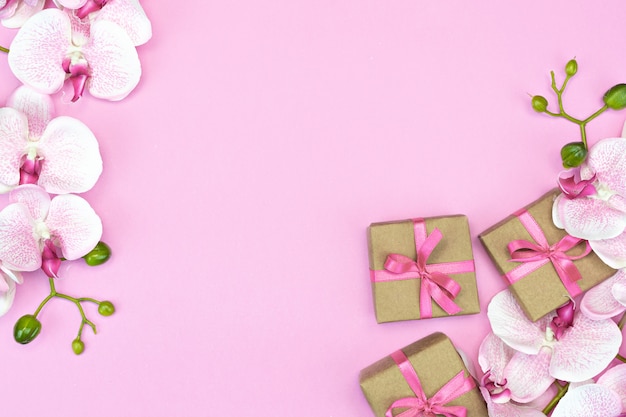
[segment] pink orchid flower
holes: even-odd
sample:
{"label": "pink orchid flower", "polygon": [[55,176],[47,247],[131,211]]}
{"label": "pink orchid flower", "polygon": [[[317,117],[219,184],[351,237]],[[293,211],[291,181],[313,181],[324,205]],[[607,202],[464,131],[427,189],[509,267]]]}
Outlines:
{"label": "pink orchid flower", "polygon": [[568,315],[558,316],[553,313],[546,316],[533,323],[525,315],[513,296],[507,289],[496,295],[490,302],[487,313],[494,334],[501,338],[506,344],[521,354],[515,354],[507,366],[507,387],[511,387],[511,394],[516,393],[517,386],[538,385],[523,399],[511,397],[523,403],[535,398],[551,384],[553,379],[571,382],[580,382],[594,377],[606,368],[616,356],[622,343],[622,334],[616,323],[610,319],[602,320],[591,320],[577,309],[571,318],[571,323],[562,323]]}
{"label": "pink orchid flower", "polygon": [[97,140],[89,128],[77,119],[65,116],[53,118],[53,105],[49,96],[38,93],[23,85],[15,91],[9,99],[8,107],[0,108],[0,191],[7,191],[20,184],[37,183],[50,193],[59,194],[86,192],[94,186],[102,171],[102,161]]}
{"label": "pink orchid flower", "polygon": [[33,271],[41,268],[44,261],[55,263],[58,259],[54,253],[50,253],[51,249],[60,248],[63,257],[69,260],[77,259],[85,255],[95,247],[102,235],[102,227],[101,220],[85,199],[72,194],[58,195],[51,199],[48,193],[41,187],[34,185],[23,185],[13,189],[9,195],[9,204],[0,213],[0,259],[8,269],[20,271]]}
{"label": "pink orchid flower", "polygon": [[[587,189],[594,191],[582,193],[578,198],[573,198],[560,194],[555,201],[553,208],[553,220],[556,226],[564,229],[572,236],[588,240],[593,250],[605,263],[614,268],[618,269],[626,267],[626,202],[626,138],[611,138],[600,141],[590,149],[587,160],[580,168],[579,177]],[[593,181],[592,185],[585,182]]]}
{"label": "pink orchid flower", "polygon": [[91,23],[82,21],[72,14],[56,9],[46,9],[36,14],[28,20],[14,38],[8,56],[9,65],[15,76],[23,83],[44,94],[52,94],[61,90],[66,79],[70,80],[74,89],[73,102],[82,96],[86,88],[93,97],[111,100],[122,100],[137,86],[141,76],[141,65],[133,42],[122,27],[115,23],[107,20],[98,20]]}
{"label": "pink orchid flower", "polygon": [[[536,390],[533,386],[537,380],[527,379],[528,385],[524,386],[518,385],[509,386],[508,378],[511,370],[508,365],[517,353],[494,334],[490,333],[483,341],[479,349],[479,363],[484,374],[479,388],[487,404],[489,417],[544,417],[544,414],[537,410],[514,401],[513,398],[521,398],[528,397],[528,393]],[[546,373],[543,369],[538,369],[542,373]],[[543,375],[539,375],[539,379],[543,379]],[[527,374],[534,371],[526,370]],[[554,380],[549,377],[550,383]],[[531,396],[535,396],[534,392]]]}
{"label": "pink orchid flower", "polygon": [[616,274],[586,292],[581,301],[581,311],[588,317],[595,320],[600,320],[610,318],[618,315],[626,311],[626,269],[620,269]]}
{"label": "pink orchid flower", "polygon": [[26,20],[36,13],[42,10],[46,0],[0,0],[0,19],[3,25],[8,28],[18,28],[22,26]]}
{"label": "pink orchid flower", "polygon": [[16,288],[16,283],[20,285],[23,281],[23,278],[19,272],[13,271],[7,268],[0,261],[0,316],[4,315],[11,307],[14,299]]}
{"label": "pink orchid flower", "polygon": [[618,417],[626,413],[626,364],[622,364],[614,367],[605,372],[598,380],[596,384],[589,384],[580,386],[570,389],[567,394],[560,400],[551,417]]}

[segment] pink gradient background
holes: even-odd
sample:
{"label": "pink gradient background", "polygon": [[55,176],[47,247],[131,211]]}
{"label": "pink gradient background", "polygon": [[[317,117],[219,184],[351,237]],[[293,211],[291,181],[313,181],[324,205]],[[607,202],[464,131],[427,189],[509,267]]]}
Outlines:
{"label": "pink gradient background", "polygon": [[[42,313],[43,332],[35,342],[23,347],[12,340],[12,327],[18,316],[32,312],[49,291],[45,277],[33,273],[18,290],[13,309],[0,320],[3,415],[128,416],[269,416],[358,417],[372,415],[358,385],[358,371],[394,350],[436,331],[443,331],[474,359],[489,325],[484,311],[491,297],[505,286],[477,239],[477,234],[553,187],[560,168],[559,148],[578,137],[577,126],[533,113],[527,93],[550,95],[549,70],[554,69],[561,80],[563,64],[576,55],[580,69],[565,97],[568,111],[584,117],[599,108],[604,90],[626,79],[626,57],[620,44],[626,37],[624,1],[541,1],[509,2],[337,0],[275,1],[192,2],[142,1],[153,24],[154,38],[138,50],[145,71],[139,86],[124,102],[110,103],[87,97],[72,105],[66,97],[56,96],[57,114],[80,117],[98,136],[106,170],[87,198],[103,218],[105,239],[115,251],[110,263],[95,269],[77,263],[63,269],[57,288],[73,295],[110,299],[118,309],[109,319],[87,310],[99,329],[97,337],[85,330],[86,353],[77,358],[69,347],[81,321],[73,304],[54,299]],[[483,313],[471,316],[382,324],[375,323],[368,271],[366,228],[371,222],[458,213],[469,215]],[[620,134],[626,111],[605,114],[588,126],[590,141]],[[0,54],[1,102],[19,85]],[[16,32],[0,29],[0,43],[7,46]]]}

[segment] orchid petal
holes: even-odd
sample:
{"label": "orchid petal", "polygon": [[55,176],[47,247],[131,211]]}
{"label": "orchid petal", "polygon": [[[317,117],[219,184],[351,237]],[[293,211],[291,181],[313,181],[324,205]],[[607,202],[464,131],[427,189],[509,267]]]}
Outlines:
{"label": "orchid petal", "polygon": [[8,57],[9,65],[15,76],[23,83],[42,93],[51,94],[57,92],[62,88],[66,74],[62,67],[62,62],[66,55],[71,44],[71,27],[69,19],[65,13],[57,9],[46,9],[32,16],[22,27],[13,40]]}
{"label": "orchid petal", "polygon": [[50,196],[44,189],[36,185],[30,184],[25,185],[13,189],[9,195],[9,199],[11,203],[21,203],[27,207],[33,220],[45,220],[47,214],[50,206]]}
{"label": "orchid petal", "polygon": [[1,8],[0,11],[0,19],[2,19],[4,25],[4,20],[8,19],[12,16],[13,16],[19,4],[17,0],[13,1],[9,0],[3,3]]}
{"label": "orchid petal", "polygon": [[489,333],[482,342],[479,349],[478,360],[480,366],[483,372],[490,372],[491,374],[490,380],[499,384],[503,384],[504,380],[503,372],[506,366],[515,353],[513,349],[506,344],[498,337],[494,333]]}
{"label": "orchid petal", "polygon": [[616,301],[621,304],[625,309],[626,307],[626,282],[621,281],[623,282],[616,282],[613,286],[611,290],[611,292]]}
{"label": "orchid petal", "polygon": [[489,304],[487,314],[494,334],[499,337],[508,345],[514,349],[529,354],[537,354],[543,344],[545,327],[552,317],[545,317],[534,323],[527,318],[519,306],[515,298],[509,290],[504,290],[494,296]]}
{"label": "orchid petal", "polygon": [[622,406],[622,411],[626,411],[626,364],[620,364],[606,371],[598,380],[598,384],[608,388],[615,393],[616,393],[621,400]]}
{"label": "orchid petal", "polygon": [[39,184],[49,192],[54,194],[81,193],[90,190],[98,179],[102,171],[102,161],[97,140],[89,128],[79,120],[69,117],[63,116],[54,119],[49,123],[40,141],[39,150],[44,160],[39,178]]}
{"label": "orchid petal", "polygon": [[621,195],[626,195],[626,139],[622,138],[611,138],[604,139],[596,143],[589,151],[587,160],[587,164],[596,174],[599,181],[613,191]]}
{"label": "orchid petal", "polygon": [[626,233],[623,233],[613,239],[595,240],[588,241],[592,249],[604,263],[613,268],[616,269],[626,268]]}
{"label": "orchid petal", "polygon": [[489,417],[545,417],[545,415],[538,410],[531,408],[520,406],[510,402],[500,404],[493,402],[489,393],[485,388],[479,387],[487,404],[488,412]]}
{"label": "orchid petal", "polygon": [[88,0],[57,0],[54,2],[65,8],[73,9],[77,9],[83,6],[87,1]]}
{"label": "orchid petal", "polygon": [[511,392],[511,398],[515,401],[526,403],[531,401],[541,396],[551,385],[555,380],[549,373],[549,365],[551,360],[552,352],[550,348],[544,347],[535,355],[529,355],[519,352],[514,355],[504,371],[504,377],[507,381],[506,386]]}
{"label": "orchid petal", "polygon": [[621,406],[620,401],[616,394],[609,389],[600,385],[592,384],[582,386],[569,390],[567,394],[561,399],[552,414],[552,417],[615,417],[621,413]]}
{"label": "orchid petal", "polygon": [[28,121],[28,128],[29,136],[36,139],[40,138],[43,133],[46,126],[53,116],[54,110],[54,106],[52,100],[49,95],[40,93],[24,85],[14,91],[7,101],[7,106],[12,108],[25,115]]}
{"label": "orchid petal", "polygon": [[593,320],[598,320],[607,319],[615,316],[626,310],[625,306],[619,303],[613,295],[612,290],[615,284],[622,282],[626,283],[626,270],[619,270],[616,274],[587,291],[583,297],[580,304],[580,309],[584,315]]}
{"label": "orchid petal", "polygon": [[3,25],[8,28],[18,28],[22,27],[27,20],[35,14],[43,9],[46,0],[28,1],[24,0],[18,4],[18,6],[13,15],[9,18],[1,20]]}
{"label": "orchid petal", "polygon": [[91,41],[84,46],[83,52],[91,71],[91,75],[88,80],[88,90],[93,97],[111,100],[120,100],[127,96],[137,85],[141,76],[141,66],[137,52],[132,42],[124,30],[115,23],[106,21],[97,21],[91,27]]}
{"label": "orchid petal", "polygon": [[28,135],[28,123],[26,117],[16,110],[11,108],[0,108],[0,183],[10,188],[18,185],[20,176],[19,172],[22,162],[22,158],[26,152],[26,147]]}
{"label": "orchid petal", "polygon": [[110,21],[118,24],[121,28],[125,30],[135,46],[145,44],[152,36],[152,30],[151,23],[144,11],[138,0],[117,0],[108,2],[97,14],[95,21],[104,20]]}
{"label": "orchid petal", "polygon": [[577,314],[574,319],[574,324],[563,335],[559,341],[555,344],[550,369],[551,375],[560,380],[578,382],[595,377],[610,364],[618,352],[622,342],[622,334],[616,323],[610,319],[604,320],[591,320],[583,314]]}
{"label": "orchid petal", "polygon": [[14,282],[18,284],[22,284],[23,282],[23,278],[21,273],[16,271],[13,271],[7,268],[0,262],[0,275],[3,275],[9,279],[13,280]]}
{"label": "orchid petal", "polygon": [[555,200],[553,208],[553,219],[555,224],[562,225],[565,230],[571,235],[575,237],[590,240],[594,240],[614,238],[623,232],[626,227],[626,213],[611,207],[606,201],[595,198],[585,198],[569,199],[560,194]]}
{"label": "orchid petal", "polygon": [[102,225],[101,220],[86,200],[81,197],[72,194],[58,195],[51,202],[46,223],[50,230],[51,237],[56,246],[60,247],[63,255],[66,259],[71,260],[77,259],[85,255],[94,248],[100,239],[102,234]]}
{"label": "orchid petal", "polygon": [[15,297],[16,285],[14,281],[5,277],[0,273],[0,283],[4,283],[3,288],[0,292],[0,316],[3,316],[9,310],[13,303],[14,297]]}
{"label": "orchid petal", "polygon": [[41,265],[41,253],[36,239],[33,233],[32,217],[30,216],[29,209],[23,204],[10,204],[0,211],[0,258],[5,266],[13,270],[28,271],[33,271],[39,269]]}

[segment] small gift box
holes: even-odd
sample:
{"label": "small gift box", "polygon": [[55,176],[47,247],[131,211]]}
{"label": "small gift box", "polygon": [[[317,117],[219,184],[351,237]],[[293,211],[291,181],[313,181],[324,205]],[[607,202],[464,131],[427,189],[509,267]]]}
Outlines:
{"label": "small gift box", "polygon": [[616,271],[604,264],[590,248],[587,241],[573,237],[555,226],[552,219],[552,209],[555,197],[559,194],[559,190],[555,189],[544,195],[538,200],[522,209],[480,234],[479,238],[501,274],[505,279],[529,319],[534,322],[564,304],[569,300],[613,275]]}
{"label": "small gift box", "polygon": [[480,312],[474,267],[472,248],[467,217],[462,215],[423,218],[393,222],[371,224],[368,230],[370,272],[377,323],[445,316],[457,314],[474,314]]}
{"label": "small gift box", "polygon": [[376,417],[414,416],[431,415],[422,413],[430,411],[435,415],[477,417],[487,417],[487,410],[483,399],[457,351],[448,337],[442,333],[434,333],[392,354],[362,370],[359,376],[361,388]]}

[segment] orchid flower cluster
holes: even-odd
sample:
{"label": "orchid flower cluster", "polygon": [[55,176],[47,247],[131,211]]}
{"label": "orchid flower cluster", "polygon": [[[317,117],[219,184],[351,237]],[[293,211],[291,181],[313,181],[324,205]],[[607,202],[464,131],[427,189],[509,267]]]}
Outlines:
{"label": "orchid flower cluster", "polygon": [[85,297],[77,298],[57,291],[55,285],[62,262],[83,259],[90,266],[100,265],[109,259],[111,250],[101,239],[103,231],[101,219],[87,201],[79,195],[92,189],[102,173],[102,159],[97,138],[89,127],[74,117],[57,116],[51,95],[60,93],[66,84],[73,90],[71,102],[79,100],[87,90],[92,97],[109,100],[122,100],[137,86],[141,76],[141,67],[136,47],[148,41],[152,34],[151,24],[138,0],[54,0],[52,7],[45,8],[45,0],[0,0],[0,21],[5,27],[18,29],[9,48],[0,47],[7,54],[9,66],[15,76],[23,85],[17,88],[0,110],[0,193],[8,193],[8,203],[0,212],[0,315],[6,314],[13,302],[17,284],[22,284],[25,274],[41,269],[49,279],[50,292],[33,313],[22,316],[14,326],[14,339],[23,344],[31,342],[40,333],[42,326],[38,316],[44,306],[53,298],[62,298],[75,304],[81,317],[78,333],[72,344],[73,353],[80,354],[85,350],[81,332],[87,325],[96,333],[96,326],[85,314],[83,303],[94,303],[103,317],[114,313],[116,307],[109,301]]}
{"label": "orchid flower cluster", "polygon": [[554,72],[551,73],[552,87],[557,97],[559,112],[548,111],[548,101],[542,96],[532,97],[532,106],[536,111],[571,121],[580,127],[581,141],[569,143],[560,150],[563,166],[571,169],[559,175],[558,182],[562,192],[555,200],[553,207],[553,223],[572,236],[587,240],[594,251],[606,264],[618,271],[614,276],[586,292],[579,300],[569,300],[562,307],[533,323],[528,319],[508,289],[496,295],[489,304],[488,315],[492,330],[480,346],[478,360],[483,373],[480,388],[487,403],[490,417],[539,417],[547,415],[554,417],[626,417],[626,363],[626,359],[619,354],[623,341],[622,331],[626,320],[626,205],[626,137],[602,139],[589,149],[585,125],[605,111],[626,109],[626,85],[620,84],[609,89],[603,97],[604,105],[586,119],[575,119],[564,110],[562,96],[569,79],[577,73],[578,63],[572,59],[565,67],[566,78],[561,87],[557,87]]}

